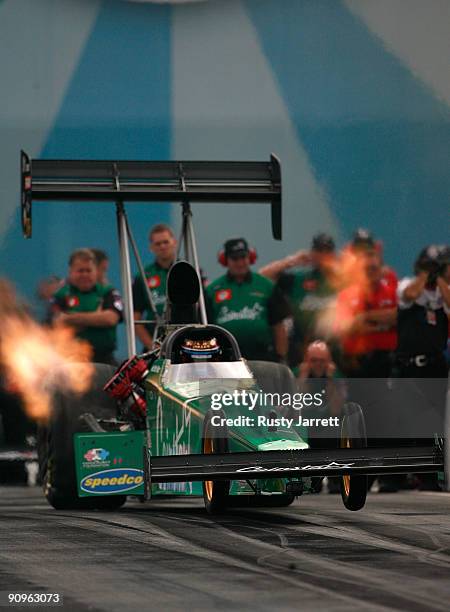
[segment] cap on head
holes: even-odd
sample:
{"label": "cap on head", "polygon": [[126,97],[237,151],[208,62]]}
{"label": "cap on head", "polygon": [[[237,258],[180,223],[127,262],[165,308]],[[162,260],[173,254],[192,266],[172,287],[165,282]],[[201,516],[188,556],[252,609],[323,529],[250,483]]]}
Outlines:
{"label": "cap on head", "polygon": [[432,244],[422,249],[415,263],[415,268],[416,272],[424,267],[435,264],[436,265],[444,265],[450,263],[450,247],[443,245],[438,245]]}
{"label": "cap on head", "polygon": [[353,250],[362,251],[368,250],[377,249],[377,245],[373,236],[368,230],[363,228],[358,228],[354,233],[352,239],[351,245]]}
{"label": "cap on head", "polygon": [[313,237],[311,246],[311,250],[319,252],[330,252],[330,253],[335,251],[335,243],[331,235],[324,233],[318,233]]}
{"label": "cap on head", "polygon": [[236,238],[227,240],[224,245],[224,253],[226,258],[237,258],[244,257],[249,255],[249,247],[247,241],[243,238]]}
{"label": "cap on head", "polygon": [[446,255],[448,256],[448,248],[444,245],[433,245],[426,246],[420,253],[419,258],[427,259],[431,261],[437,261],[442,262]]}

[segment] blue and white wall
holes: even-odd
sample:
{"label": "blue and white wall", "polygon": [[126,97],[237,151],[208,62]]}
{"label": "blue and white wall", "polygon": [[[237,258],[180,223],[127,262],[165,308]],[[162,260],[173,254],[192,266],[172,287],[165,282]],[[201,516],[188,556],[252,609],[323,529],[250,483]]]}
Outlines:
{"label": "blue and white wall", "polygon": [[[114,0],[0,0],[0,87],[0,273],[14,277],[23,293],[31,297],[37,279],[50,273],[64,274],[67,256],[74,247],[89,245],[106,249],[113,257],[113,268],[118,268],[114,248],[115,210],[103,204],[80,207],[40,204],[34,207],[34,235],[31,241],[22,240],[19,224],[18,160],[20,147],[35,157],[162,159],[266,159],[273,150],[282,160],[284,188],[284,243],[278,244],[271,239],[268,209],[250,215],[250,207],[195,207],[202,263],[211,277],[220,272],[214,256],[222,241],[232,235],[246,235],[259,250],[261,263],[308,244],[313,231],[329,230],[342,244],[356,226],[369,226],[385,243],[386,260],[406,274],[418,249],[430,241],[448,242],[450,178],[450,3],[446,0],[209,0],[179,3]],[[158,220],[178,222],[178,210],[156,205],[144,207],[129,205],[140,245],[145,249],[147,228]]]}

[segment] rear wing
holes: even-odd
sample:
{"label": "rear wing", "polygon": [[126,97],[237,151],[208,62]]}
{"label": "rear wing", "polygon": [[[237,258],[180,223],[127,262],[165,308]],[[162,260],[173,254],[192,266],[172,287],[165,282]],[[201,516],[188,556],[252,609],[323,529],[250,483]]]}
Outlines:
{"label": "rear wing", "polygon": [[264,203],[271,204],[272,232],[275,239],[281,240],[281,171],[279,159],[273,154],[268,162],[171,161],[109,161],[87,160],[52,160],[32,159],[22,150],[21,155],[21,206],[23,235],[29,239],[32,234],[32,202],[41,200],[50,201],[109,201],[117,203],[130,202],[177,202]]}

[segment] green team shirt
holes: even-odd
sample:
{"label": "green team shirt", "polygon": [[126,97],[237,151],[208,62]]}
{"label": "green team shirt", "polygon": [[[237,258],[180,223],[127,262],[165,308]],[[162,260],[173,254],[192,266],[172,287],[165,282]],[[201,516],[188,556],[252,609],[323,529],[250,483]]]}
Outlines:
{"label": "green team shirt", "polygon": [[[166,304],[166,283],[169,269],[162,268],[157,262],[155,262],[145,267],[146,282],[151,292],[152,298],[158,314],[162,315]],[[133,303],[134,311],[142,313],[144,319],[152,320],[154,315],[150,307],[141,276],[139,275],[135,277],[133,285]],[[154,325],[147,325],[146,327],[151,335],[154,329]]]}
{"label": "green team shirt", "polygon": [[[95,312],[100,306],[102,310],[110,309],[116,311],[119,315],[121,321],[123,317],[123,304],[120,294],[111,286],[104,286],[97,283],[92,290],[88,292],[83,292],[68,283],[67,283],[56,292],[52,299],[52,311],[55,312],[61,311],[66,313],[83,312]],[[86,327],[76,332],[76,336],[89,342],[93,348],[95,354],[111,353],[115,350],[117,342],[116,331],[117,325],[106,327]]]}
{"label": "green team shirt", "polygon": [[277,292],[272,281],[256,273],[250,272],[246,279],[239,283],[227,273],[207,286],[205,294],[208,311],[208,320],[227,329],[236,337],[243,356],[249,359],[273,359],[275,355],[273,344],[273,336],[271,327],[288,316],[287,302]]}
{"label": "green team shirt", "polygon": [[281,275],[277,283],[278,287],[287,297],[293,316],[293,343],[297,345],[297,350],[299,354],[294,357],[294,361],[301,355],[304,345],[318,338],[317,325],[319,315],[331,305],[335,292],[328,282],[324,274],[318,269],[300,271]]}

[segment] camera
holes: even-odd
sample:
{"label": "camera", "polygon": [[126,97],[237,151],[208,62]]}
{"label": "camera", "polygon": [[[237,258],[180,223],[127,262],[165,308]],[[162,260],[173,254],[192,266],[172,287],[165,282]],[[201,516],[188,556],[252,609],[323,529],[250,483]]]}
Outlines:
{"label": "camera", "polygon": [[445,246],[437,245],[430,245],[421,251],[415,265],[415,273],[424,272],[428,272],[428,282],[434,284],[437,282],[438,277],[444,275],[447,266],[450,262],[450,248]]}

